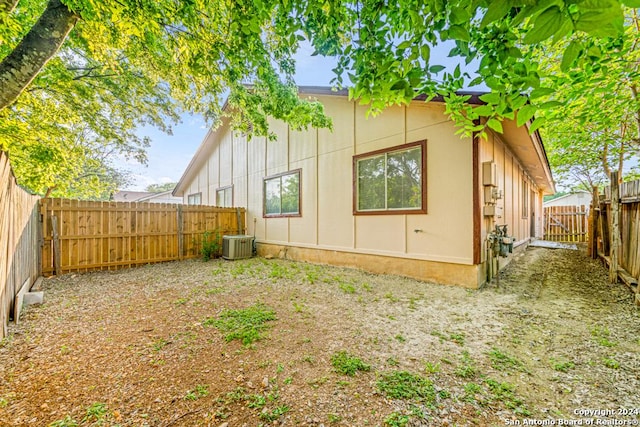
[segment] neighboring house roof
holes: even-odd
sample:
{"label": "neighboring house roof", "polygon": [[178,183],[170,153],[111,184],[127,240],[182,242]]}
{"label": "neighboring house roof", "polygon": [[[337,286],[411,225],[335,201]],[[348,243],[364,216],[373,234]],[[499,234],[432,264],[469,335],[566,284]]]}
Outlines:
{"label": "neighboring house roof", "polygon": [[160,192],[161,193],[151,192],[123,191],[116,192],[113,196],[113,201],[136,202],[150,202],[181,203],[182,199],[178,197],[174,197],[171,190]]}
{"label": "neighboring house roof", "polygon": [[113,194],[113,201],[126,201],[130,202],[137,201],[141,198],[149,196],[155,194],[150,192],[128,191],[119,191]]}
{"label": "neighboring house roof", "polygon": [[573,205],[588,205],[591,201],[591,193],[587,191],[581,190],[558,197],[547,201],[543,202],[543,206],[550,206],[554,205],[558,206]]}
{"label": "neighboring house roof", "polygon": [[[503,125],[503,134],[506,138],[506,143],[520,160],[532,179],[545,194],[555,194],[555,188],[549,163],[540,133],[536,130],[531,135],[529,131],[530,121],[523,126],[517,127],[515,120],[504,120]],[[174,196],[183,196],[187,185],[193,178],[208,157],[206,154],[210,153],[217,141],[209,136],[224,125],[216,129],[210,128],[173,191]],[[319,86],[299,86],[298,91],[299,95],[341,96],[348,97],[348,89],[336,90],[329,87]],[[477,105],[486,104],[478,97],[489,92],[469,91],[457,91],[459,95],[470,97],[467,103]],[[429,102],[444,102],[444,96],[436,96]],[[420,101],[426,101],[426,95],[418,95],[413,100]],[[223,123],[229,119],[223,118]],[[227,109],[227,102],[223,108]]]}

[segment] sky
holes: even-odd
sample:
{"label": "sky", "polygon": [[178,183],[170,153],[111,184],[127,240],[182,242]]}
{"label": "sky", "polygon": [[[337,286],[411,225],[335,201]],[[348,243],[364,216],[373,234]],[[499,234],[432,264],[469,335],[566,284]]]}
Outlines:
{"label": "sky", "polygon": [[[118,168],[128,170],[131,174],[131,183],[121,190],[142,191],[150,184],[159,184],[178,181],[182,175],[209,129],[202,117],[198,115],[184,115],[180,124],[173,127],[173,135],[168,135],[154,128],[147,127],[140,130],[139,135],[151,137],[151,144],[147,151],[148,162],[146,166],[133,161],[119,161],[115,163]],[[301,47],[296,58],[296,71],[295,80],[298,85],[330,86],[330,82],[333,77],[332,68],[336,65],[334,60],[319,56],[311,56],[313,50],[309,45]]]}

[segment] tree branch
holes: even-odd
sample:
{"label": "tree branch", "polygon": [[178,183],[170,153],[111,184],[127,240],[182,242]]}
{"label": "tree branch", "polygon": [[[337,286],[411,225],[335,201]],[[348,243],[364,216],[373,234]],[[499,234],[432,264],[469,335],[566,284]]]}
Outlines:
{"label": "tree branch", "polygon": [[0,64],[0,111],[15,101],[22,92],[33,80],[48,61],[56,54],[70,32],[78,21],[79,16],[73,12],[59,0],[49,0],[47,7],[39,19],[16,47]]}

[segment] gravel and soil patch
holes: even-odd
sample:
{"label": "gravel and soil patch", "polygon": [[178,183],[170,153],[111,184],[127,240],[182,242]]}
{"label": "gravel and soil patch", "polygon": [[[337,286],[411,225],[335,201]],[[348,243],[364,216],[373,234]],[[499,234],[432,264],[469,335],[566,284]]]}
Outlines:
{"label": "gravel and soil patch", "polygon": [[[0,426],[118,425],[123,426],[403,426],[504,425],[532,420],[581,420],[638,422],[640,378],[640,321],[630,293],[623,285],[608,285],[606,269],[579,251],[530,248],[505,269],[499,282],[476,292],[391,276],[374,275],[355,270],[257,258],[239,261],[187,261],[145,266],[137,269],[61,276],[44,281],[45,304],[27,309],[20,324],[0,345]],[[580,410],[615,410],[613,414],[583,414]]]}

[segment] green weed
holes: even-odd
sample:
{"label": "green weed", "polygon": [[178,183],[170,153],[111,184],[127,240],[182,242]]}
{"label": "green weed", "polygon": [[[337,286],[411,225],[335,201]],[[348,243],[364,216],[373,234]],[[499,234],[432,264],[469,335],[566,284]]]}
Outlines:
{"label": "green weed", "polygon": [[191,390],[189,390],[186,394],[184,398],[186,400],[194,401],[199,399],[200,398],[205,397],[209,394],[208,385],[196,385],[195,389]]}
{"label": "green weed", "polygon": [[387,373],[383,373],[377,383],[377,388],[388,397],[395,399],[401,399],[414,400],[429,403],[433,403],[435,396],[435,390],[431,381],[419,375],[404,371],[395,371]]}
{"label": "green weed", "polygon": [[614,359],[610,358],[604,358],[603,361],[603,365],[608,368],[613,369],[619,369],[620,367],[620,363]]}
{"label": "green weed", "polygon": [[449,339],[459,345],[464,345],[465,341],[465,334],[463,333],[451,333]]}
{"label": "green weed", "polygon": [[274,422],[291,409],[286,405],[281,405],[268,412],[261,412],[259,416],[261,420],[268,422]]}
{"label": "green weed", "polygon": [[490,379],[485,380],[485,382],[488,386],[490,392],[495,400],[500,401],[508,408],[512,410],[517,414],[527,416],[531,414],[524,404],[523,400],[515,395],[515,386],[508,383],[503,383]]}
{"label": "green weed", "polygon": [[572,361],[564,360],[559,360],[551,359],[551,360],[554,370],[561,372],[567,372],[575,367],[575,365]]}
{"label": "green weed", "polygon": [[61,419],[62,420],[57,420],[49,424],[49,427],[76,427],[79,425],[78,424],[70,415],[66,415],[65,418]]}
{"label": "green weed", "polygon": [[86,421],[92,421],[99,424],[103,423],[105,417],[109,412],[105,403],[96,402],[89,406],[86,411],[86,414],[82,421],[83,423]]}
{"label": "green weed", "polygon": [[333,424],[341,421],[342,419],[342,417],[336,414],[330,413],[328,415],[328,419],[329,423]]}
{"label": "green weed", "polygon": [[399,334],[394,337],[397,341],[398,341],[402,343],[406,342],[406,338],[403,336]]}
{"label": "green weed", "polygon": [[354,294],[356,293],[356,289],[354,285],[350,283],[346,282],[340,282],[339,285],[339,287],[344,293],[349,294]]}
{"label": "green weed", "polygon": [[169,342],[164,339],[160,338],[161,339],[156,340],[152,345],[153,350],[157,352],[163,349],[168,343]]}
{"label": "green weed", "polygon": [[371,368],[369,364],[364,363],[361,359],[348,353],[345,351],[341,351],[334,354],[331,358],[331,362],[334,369],[337,373],[339,373],[350,376],[355,376],[358,371],[368,372]]}
{"label": "green weed", "polygon": [[434,374],[440,372],[440,365],[439,363],[425,362],[425,371],[429,374]]}
{"label": "green weed", "polygon": [[521,361],[505,352],[504,352],[499,349],[494,347],[488,354],[492,364],[493,368],[501,371],[510,369],[525,370],[523,363]]}
{"label": "green weed", "polygon": [[200,252],[203,260],[207,261],[216,257],[221,254],[221,236],[219,230],[214,230],[214,232],[207,231],[203,233],[201,240],[201,248]]}
{"label": "green weed", "polygon": [[390,427],[403,427],[407,426],[410,420],[410,415],[406,414],[400,412],[394,411],[386,417],[384,421],[384,425]]}
{"label": "green weed", "polygon": [[202,323],[206,326],[214,326],[225,335],[225,340],[229,342],[236,339],[241,341],[244,346],[249,346],[253,343],[263,338],[263,334],[269,327],[268,322],[276,320],[275,311],[261,304],[257,304],[242,310],[227,310],[221,313],[218,319],[208,318]]}
{"label": "green weed", "polygon": [[612,347],[617,346],[618,343],[610,340],[610,333],[609,329],[605,326],[594,325],[591,329],[591,334],[599,345],[606,347]]}
{"label": "green weed", "polygon": [[471,358],[467,350],[462,353],[462,365],[458,366],[454,372],[458,376],[462,378],[471,378],[477,375],[477,370],[474,362]]}

